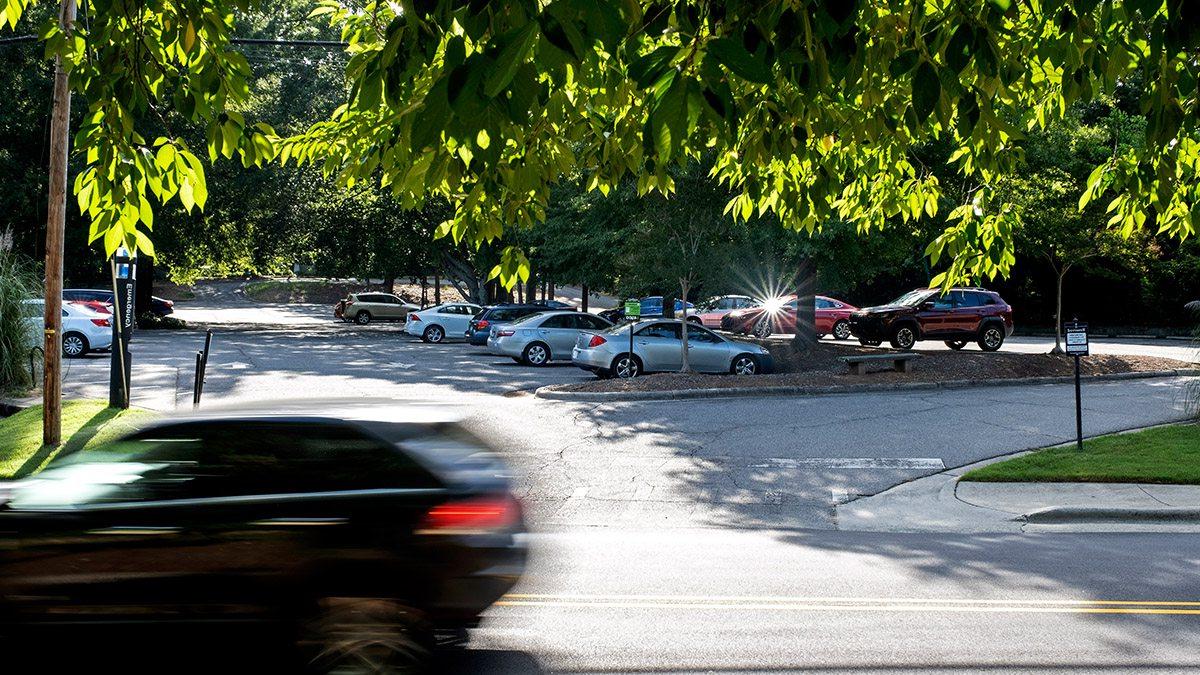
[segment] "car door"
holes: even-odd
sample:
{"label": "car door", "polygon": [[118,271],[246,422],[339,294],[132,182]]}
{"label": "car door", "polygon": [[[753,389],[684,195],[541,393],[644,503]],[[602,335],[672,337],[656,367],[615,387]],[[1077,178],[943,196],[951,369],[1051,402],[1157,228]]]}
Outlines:
{"label": "car door", "polygon": [[920,328],[923,336],[935,337],[954,332],[952,325],[954,314],[956,297],[951,293],[943,295],[935,294],[922,303],[917,312]]}
{"label": "car door", "polygon": [[544,319],[537,329],[538,338],[550,347],[552,359],[562,359],[569,356],[579,332],[574,316],[569,314],[551,315]]}
{"label": "car door", "polygon": [[976,291],[952,291],[960,296],[956,307],[954,324],[956,332],[973,335],[978,333],[983,314],[989,298],[987,294]]}
{"label": "car door", "polygon": [[816,297],[814,301],[815,305],[815,318],[816,332],[819,334],[828,334],[832,332],[832,326],[836,319],[833,310],[833,303],[827,299],[822,297]]}
{"label": "car door", "polygon": [[389,295],[380,295],[380,316],[384,318],[391,319],[401,318],[403,315],[401,311],[401,301],[397,297]]}
{"label": "car door", "polygon": [[680,324],[671,322],[657,322],[641,328],[634,335],[634,351],[642,360],[644,370],[648,372],[675,371],[680,369],[682,361]]}
{"label": "car door", "polygon": [[729,360],[731,356],[724,340],[710,331],[702,327],[694,325],[688,325],[688,351],[689,365],[695,370],[703,372],[726,372],[729,368]]}

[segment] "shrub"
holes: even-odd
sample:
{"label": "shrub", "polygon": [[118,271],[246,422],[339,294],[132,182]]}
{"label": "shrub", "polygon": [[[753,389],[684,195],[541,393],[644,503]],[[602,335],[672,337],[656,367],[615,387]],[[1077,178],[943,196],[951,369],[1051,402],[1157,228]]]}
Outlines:
{"label": "shrub", "polygon": [[37,296],[41,288],[40,276],[33,260],[19,253],[0,247],[0,392],[15,392],[24,391],[34,384],[30,381],[29,362],[30,348],[41,335],[31,328],[26,320],[23,301]]}

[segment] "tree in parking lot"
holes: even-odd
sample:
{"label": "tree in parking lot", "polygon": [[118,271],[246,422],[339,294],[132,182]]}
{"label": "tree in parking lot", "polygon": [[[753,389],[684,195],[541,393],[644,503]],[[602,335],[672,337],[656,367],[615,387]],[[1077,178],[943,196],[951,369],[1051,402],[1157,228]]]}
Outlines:
{"label": "tree in parking lot", "polygon": [[[1030,128],[1045,128],[1078,101],[1091,101],[1138,73],[1149,83],[1141,104],[1148,124],[1142,140],[1098,164],[1081,191],[1084,204],[1111,195],[1115,226],[1124,233],[1151,227],[1178,237],[1192,235],[1199,214],[1200,126],[1195,50],[1200,40],[1195,4],[1180,0],[1070,3],[1063,0],[910,0],[677,2],[596,0],[517,1],[418,0],[395,3],[323,0],[315,10],[347,40],[346,103],[302,134],[285,139],[238,108],[251,99],[249,62],[230,40],[253,1],[197,0],[184,3],[106,4],[86,7],[87,21],[69,30],[49,25],[42,35],[49,56],[61,56],[87,106],[74,148],[84,162],[73,189],[91,224],[90,237],[112,252],[121,244],[150,251],[154,213],[168,203],[204,209],[208,192],[202,152],[253,166],[274,160],[315,164],[345,185],[377,180],[410,208],[435,195],[450,199],[455,213],[437,231],[457,241],[485,242],[544,218],[551,188],[565,176],[583,175],[591,188],[607,192],[632,175],[640,192],[675,190],[670,170],[710,151],[717,158],[713,174],[731,189],[730,211],[739,219],[768,213],[792,230],[811,232],[836,217],[869,235],[894,219],[907,221],[937,214],[944,186],[912,154],[931,140],[950,144],[957,171],[982,186],[955,209],[928,252],[948,265],[938,282],[1005,274],[1014,262],[1014,219],[997,181],[1019,170],[1022,139]],[[165,111],[206,130],[198,145],[173,128],[147,136],[147,124]],[[501,253],[498,275],[511,286],[527,260],[515,249]],[[0,27],[16,24],[33,0],[10,0],[0,14]]]}

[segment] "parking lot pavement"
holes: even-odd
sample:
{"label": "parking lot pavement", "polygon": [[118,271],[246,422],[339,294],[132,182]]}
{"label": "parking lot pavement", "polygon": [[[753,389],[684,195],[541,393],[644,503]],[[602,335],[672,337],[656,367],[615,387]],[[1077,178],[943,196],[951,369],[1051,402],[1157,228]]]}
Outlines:
{"label": "parking lot pavement", "polygon": [[[347,325],[317,330],[219,331],[215,333],[203,405],[298,398],[379,397],[438,402],[460,406],[474,428],[507,457],[535,527],[592,526],[609,527],[834,528],[833,503],[856,495],[873,494],[904,481],[984,458],[1068,440],[1073,431],[1073,389],[1060,385],[811,396],[590,404],[547,401],[527,394],[538,386],[593,377],[569,365],[533,369],[461,343],[429,345],[401,333],[397,326],[359,327]],[[167,412],[190,409],[194,355],[204,342],[198,331],[143,331],[136,335],[134,346],[133,402]],[[1173,380],[1140,380],[1087,385],[1084,391],[1084,430],[1088,435],[1184,418],[1183,383]],[[64,387],[68,397],[107,396],[108,355],[68,361]]]}

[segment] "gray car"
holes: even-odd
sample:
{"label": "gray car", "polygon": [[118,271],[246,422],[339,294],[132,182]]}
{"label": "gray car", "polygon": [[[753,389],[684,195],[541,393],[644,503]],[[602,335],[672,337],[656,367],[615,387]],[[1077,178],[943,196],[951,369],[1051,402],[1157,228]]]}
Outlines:
{"label": "gray car", "polygon": [[572,350],[581,334],[602,332],[612,327],[611,322],[592,314],[572,311],[541,312],[509,323],[493,325],[487,341],[488,352],[511,357],[516,361],[536,366],[542,366],[553,360],[571,360]]}
{"label": "gray car", "polygon": [[[584,334],[580,336],[573,350],[572,361],[578,366],[602,376],[632,377],[642,373],[679,371],[682,364],[681,321],[657,319],[633,323],[633,359],[630,355],[629,325],[619,326],[602,333]],[[689,364],[696,372],[731,373],[745,375],[772,372],[774,365],[772,356],[766,348],[756,344],[728,339],[701,326],[689,323],[687,327]]]}

